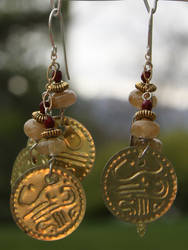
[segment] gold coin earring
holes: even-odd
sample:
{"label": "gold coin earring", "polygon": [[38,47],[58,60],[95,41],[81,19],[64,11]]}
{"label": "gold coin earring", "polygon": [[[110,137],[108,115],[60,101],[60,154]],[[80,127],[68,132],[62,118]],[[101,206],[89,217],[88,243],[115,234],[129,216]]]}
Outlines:
{"label": "gold coin earring", "polygon": [[[86,199],[84,190],[80,181],[84,179],[91,170],[95,159],[95,147],[93,139],[89,132],[81,123],[74,119],[65,115],[65,109],[76,102],[76,96],[75,92],[69,89],[69,84],[63,80],[62,73],[60,69],[60,65],[57,61],[57,48],[54,41],[54,36],[52,26],[52,20],[58,17],[60,24],[61,32],[63,36],[63,21],[61,0],[57,0],[57,4],[51,0],[52,9],[49,18],[49,27],[50,39],[52,44],[51,63],[47,71],[47,81],[40,105],[40,110],[32,113],[32,119],[28,120],[24,125],[24,132],[29,138],[26,147],[18,154],[13,167],[11,181],[11,193],[10,204],[12,215],[19,228],[32,238],[45,241],[52,241],[61,239],[69,235],[77,229],[84,217],[86,206]],[[68,80],[70,80],[67,63],[65,43],[63,38],[63,42],[65,65],[65,69]]]}
{"label": "gold coin earring", "polygon": [[112,157],[107,164],[104,170],[102,178],[103,188],[103,195],[105,204],[111,213],[122,221],[132,223],[137,226],[137,231],[140,236],[144,236],[146,229],[146,225],[151,222],[156,220],[167,212],[175,200],[177,189],[177,178],[173,167],[171,163],[161,152],[161,141],[155,137],[159,136],[160,126],[155,122],[156,116],[152,109],[156,105],[157,100],[153,93],[156,89],[156,86],[150,82],[153,68],[152,61],[152,40],[153,16],[157,8],[157,0],[154,7],[148,9],[149,13],[149,28],[147,52],[145,57],[146,61],[143,73],[141,77],[142,82],[136,84],[136,89],[130,93],[129,100],[132,105],[140,110],[134,115],[131,130],[131,140],[130,147],[123,149]]}

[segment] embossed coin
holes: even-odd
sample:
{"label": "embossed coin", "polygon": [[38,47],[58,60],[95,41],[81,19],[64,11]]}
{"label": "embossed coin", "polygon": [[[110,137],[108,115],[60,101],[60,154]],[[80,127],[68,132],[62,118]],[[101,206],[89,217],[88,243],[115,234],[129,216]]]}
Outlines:
{"label": "embossed coin", "polygon": [[60,167],[54,166],[51,175],[49,167],[40,167],[31,169],[27,172],[16,182],[12,191],[10,203],[13,217],[20,228],[30,236],[38,240],[51,241],[61,239],[72,233],[79,225],[84,217],[86,204],[85,194],[81,184],[77,178],[67,170]]}
{"label": "embossed coin", "polygon": [[34,159],[31,159],[30,147],[26,147],[20,151],[14,163],[12,171],[11,180],[11,186],[13,189],[14,184],[18,178],[20,178],[24,172],[25,172],[29,169],[34,167],[33,163],[36,163],[38,166],[43,165],[43,166],[47,164],[48,160],[46,156],[40,155],[36,150],[32,150],[32,158]]}
{"label": "embossed coin", "polygon": [[106,205],[113,215],[126,222],[134,223],[138,225],[138,230],[142,228],[144,224],[154,221],[164,214],[171,206],[175,198],[177,190],[177,182],[176,175],[171,163],[162,155],[158,152],[154,152],[151,148],[144,154],[142,158],[139,158],[139,150],[135,147],[130,147],[121,151],[112,157],[110,161],[107,164],[104,171],[102,181],[103,181],[104,199]]}
{"label": "embossed coin", "polygon": [[[66,150],[63,152],[55,156],[56,160],[56,165],[62,166],[62,167],[67,169],[70,171],[77,177],[81,180],[88,175],[92,168],[95,160],[95,146],[94,141],[88,130],[84,127],[81,123],[74,119],[69,117],[65,117],[63,122],[58,118],[57,117],[56,122],[60,127],[64,127],[64,141],[66,145]],[[34,142],[33,140],[29,139],[27,146],[31,146],[35,143]]]}

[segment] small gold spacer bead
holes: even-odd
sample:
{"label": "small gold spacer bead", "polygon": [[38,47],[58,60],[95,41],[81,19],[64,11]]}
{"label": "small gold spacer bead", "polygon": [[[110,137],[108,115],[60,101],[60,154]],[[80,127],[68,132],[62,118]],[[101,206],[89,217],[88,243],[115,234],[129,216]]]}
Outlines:
{"label": "small gold spacer bead", "polygon": [[40,111],[36,111],[32,113],[32,118],[36,120],[36,121],[40,123],[44,123],[44,122],[47,118],[47,117],[44,113],[43,115]]}
{"label": "small gold spacer bead", "polygon": [[46,138],[46,139],[54,137],[58,137],[58,136],[62,135],[62,130],[61,129],[49,128],[51,129],[46,129],[45,131],[41,133],[42,138]]}
{"label": "small gold spacer bead", "polygon": [[136,83],[135,86],[137,89],[144,93],[147,92],[154,92],[158,89],[157,88],[154,84],[150,84],[139,82],[141,83]]}
{"label": "small gold spacer bead", "polygon": [[141,110],[137,112],[136,112],[134,116],[134,120],[141,120],[145,118],[146,119],[150,119],[148,120],[154,121],[156,118],[156,114],[153,112],[149,110]]}
{"label": "small gold spacer bead", "polygon": [[58,93],[59,93],[63,92],[69,88],[69,84],[66,82],[61,81],[60,83],[56,83],[54,82],[49,85],[47,85],[47,90],[51,92]]}

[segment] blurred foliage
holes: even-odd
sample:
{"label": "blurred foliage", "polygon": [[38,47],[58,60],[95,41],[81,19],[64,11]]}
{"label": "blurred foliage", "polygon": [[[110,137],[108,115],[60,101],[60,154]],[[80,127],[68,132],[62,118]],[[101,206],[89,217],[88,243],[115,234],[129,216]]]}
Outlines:
{"label": "blurred foliage", "polygon": [[[26,51],[32,49],[25,43],[25,49],[20,49],[18,42],[13,35],[17,35],[22,38],[26,33],[36,30],[44,34],[46,39],[49,39],[47,25],[49,10],[44,11],[38,10],[21,13],[18,11],[10,13],[0,9],[0,26],[1,30],[0,39],[0,53],[1,57],[0,66],[0,111],[1,115],[0,132],[0,154],[1,164],[0,187],[0,195],[1,199],[0,206],[0,220],[10,220],[11,216],[8,207],[8,203],[10,192],[10,184],[9,186],[12,165],[17,154],[25,145],[27,139],[23,132],[23,124],[29,118],[31,113],[36,109],[41,98],[40,94],[45,83],[46,69],[44,65],[26,64],[23,59]],[[125,141],[116,139],[116,133],[109,138],[105,132],[105,128],[97,126],[90,115],[89,110],[93,108],[88,100],[82,100],[80,99],[77,104],[77,108],[71,108],[67,113],[82,122],[89,130],[95,139],[97,151],[97,158],[93,171],[83,183],[87,196],[87,211],[86,216],[101,221],[109,214],[103,205],[100,182],[102,170],[109,158],[118,151],[128,145]],[[172,131],[170,134],[161,136],[164,143],[164,152],[174,165],[178,176],[178,182],[179,190],[177,198],[175,202],[176,212],[188,213],[188,159],[187,155],[188,139],[188,131]],[[108,247],[110,249],[117,247],[122,248],[127,245],[127,242],[122,242],[112,241],[115,235],[123,238],[126,233],[130,248],[132,243],[136,246],[140,245],[140,241],[135,241],[129,233],[130,228],[119,224],[112,223],[109,230],[108,225],[99,224],[99,226],[85,227],[79,232],[74,234],[73,239],[79,242],[78,249],[83,249],[85,237],[87,238],[86,245],[89,245],[92,240],[92,233],[94,233],[96,238],[103,243],[100,248]],[[16,95],[10,91],[9,86],[10,79],[16,75],[21,75],[29,83],[27,91],[22,95]],[[23,234],[10,228],[10,234],[14,239],[8,243],[11,247],[19,248]],[[170,235],[176,235],[176,232],[167,224],[164,225],[159,223],[154,232],[159,233],[161,229],[167,233],[167,239],[169,240]],[[0,231],[1,238],[3,239],[2,246],[5,247],[10,235],[5,235],[9,228]],[[148,249],[158,249],[159,245],[156,239],[154,248],[152,243],[152,237],[147,245]],[[171,242],[172,249],[182,246],[181,250],[186,249],[183,248],[181,239],[175,243]],[[29,245],[37,247],[35,243],[24,236],[24,243]],[[185,229],[185,223],[178,224],[176,231]],[[33,43],[32,47],[43,47],[43,41],[39,44]],[[64,1],[64,14],[68,7],[68,1]],[[68,13],[65,17],[66,23],[68,26]],[[62,244],[70,244],[69,239]],[[56,248],[60,247],[57,242]],[[13,3],[9,0],[7,4]],[[32,58],[36,56],[32,54]],[[182,233],[181,237],[184,237]],[[46,245],[41,245],[47,247]]]}
{"label": "blurred foliage", "polygon": [[181,219],[168,219],[168,221],[162,219],[152,224],[148,225],[148,231],[143,239],[136,234],[135,226],[121,223],[115,220],[110,221],[105,219],[105,221],[103,220],[90,221],[90,223],[82,223],[78,229],[70,236],[62,240],[53,242],[43,242],[32,239],[26,235],[16,227],[0,225],[0,233],[1,249],[11,249],[18,250],[22,249],[33,250],[43,250],[54,249],[59,250],[63,249],[76,250],[90,249],[91,250],[120,250],[125,249],[142,250],[140,249],[149,250],[177,250],[175,249],[187,250],[188,239],[187,236],[187,230],[188,218]]}

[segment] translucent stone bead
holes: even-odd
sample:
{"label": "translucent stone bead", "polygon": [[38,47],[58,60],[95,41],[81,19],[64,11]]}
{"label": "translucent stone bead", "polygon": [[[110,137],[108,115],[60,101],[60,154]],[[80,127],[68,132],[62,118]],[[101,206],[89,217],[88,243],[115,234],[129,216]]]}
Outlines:
{"label": "translucent stone bead", "polygon": [[[130,94],[129,97],[129,101],[131,105],[135,106],[136,108],[141,109],[143,101],[142,95],[144,94],[140,91],[136,89],[137,90],[133,90]],[[152,96],[152,107],[155,107],[157,104],[157,100],[156,96]]]}
{"label": "translucent stone bead", "polygon": [[74,91],[70,90],[66,90],[62,93],[54,93],[52,96],[52,107],[58,109],[62,108],[66,108],[72,105],[76,102],[77,98],[77,97]]}
{"label": "translucent stone bead", "polygon": [[48,155],[52,154],[55,155],[59,154],[65,150],[66,148],[65,142],[64,141],[62,137],[62,139],[60,138],[51,138],[47,140],[41,140],[37,145],[35,149],[41,154]]}
{"label": "translucent stone bead", "polygon": [[34,119],[31,119],[27,121],[24,125],[24,131],[27,136],[35,140],[38,140],[42,138],[41,134],[45,129],[44,125],[38,122]]}
{"label": "translucent stone bead", "polygon": [[155,138],[150,142],[150,143],[153,150],[156,151],[161,152],[162,150],[162,143],[159,139]]}
{"label": "translucent stone bead", "polygon": [[139,120],[135,122],[134,122],[131,128],[131,133],[133,136],[145,138],[151,139],[157,137],[159,135],[160,131],[160,126],[155,122],[148,120]]}
{"label": "translucent stone bead", "polygon": [[136,146],[142,149],[142,152],[147,146],[149,142],[151,149],[152,147],[152,150],[160,152],[162,151],[162,143],[159,139],[155,138],[150,140],[148,140],[145,142],[144,142],[137,137],[134,137],[132,138],[133,146]]}

